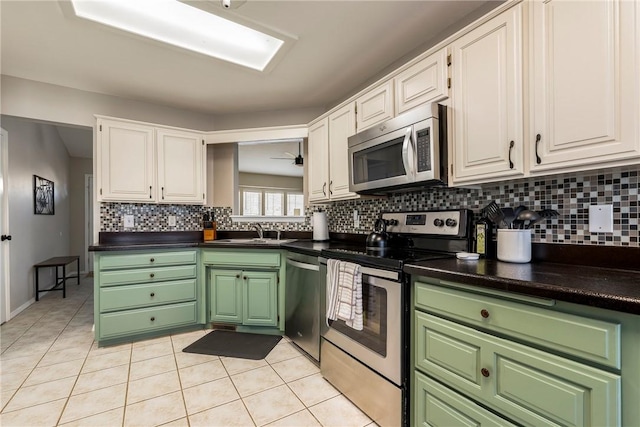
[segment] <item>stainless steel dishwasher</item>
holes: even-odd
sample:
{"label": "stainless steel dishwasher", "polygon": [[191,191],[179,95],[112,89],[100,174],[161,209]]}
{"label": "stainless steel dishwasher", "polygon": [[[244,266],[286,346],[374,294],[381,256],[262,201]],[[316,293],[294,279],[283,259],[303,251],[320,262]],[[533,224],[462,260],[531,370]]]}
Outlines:
{"label": "stainless steel dishwasher", "polygon": [[319,362],[320,354],[319,348],[321,328],[324,321],[324,314],[321,308],[324,300],[325,288],[325,278],[321,276],[320,267],[318,257],[289,252],[286,262],[285,325],[285,335],[291,339],[295,344]]}

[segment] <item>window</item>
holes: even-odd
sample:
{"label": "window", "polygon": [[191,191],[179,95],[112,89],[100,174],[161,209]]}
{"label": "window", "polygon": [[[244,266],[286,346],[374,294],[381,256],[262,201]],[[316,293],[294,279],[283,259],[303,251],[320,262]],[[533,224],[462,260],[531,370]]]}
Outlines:
{"label": "window", "polygon": [[303,194],[291,193],[287,193],[287,216],[300,216],[304,214],[304,199]]}
{"label": "window", "polygon": [[258,191],[243,191],[242,194],[243,194],[242,201],[243,201],[242,206],[243,215],[254,216],[258,215],[262,215],[261,210],[262,200],[262,192]]}
{"label": "window", "polygon": [[241,216],[304,216],[304,197],[302,193],[293,191],[283,190],[240,187],[241,201],[242,199]]}

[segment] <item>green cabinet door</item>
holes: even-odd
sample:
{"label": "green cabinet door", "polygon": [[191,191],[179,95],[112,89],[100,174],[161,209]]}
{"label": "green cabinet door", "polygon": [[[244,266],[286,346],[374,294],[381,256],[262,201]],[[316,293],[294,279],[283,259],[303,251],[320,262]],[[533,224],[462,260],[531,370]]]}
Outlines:
{"label": "green cabinet door", "polygon": [[242,272],[235,270],[210,270],[210,290],[209,294],[210,320],[214,322],[232,323],[241,324],[243,319],[242,312]]}
{"label": "green cabinet door", "polygon": [[243,279],[244,291],[243,324],[247,325],[262,326],[277,326],[277,272],[243,271]]}

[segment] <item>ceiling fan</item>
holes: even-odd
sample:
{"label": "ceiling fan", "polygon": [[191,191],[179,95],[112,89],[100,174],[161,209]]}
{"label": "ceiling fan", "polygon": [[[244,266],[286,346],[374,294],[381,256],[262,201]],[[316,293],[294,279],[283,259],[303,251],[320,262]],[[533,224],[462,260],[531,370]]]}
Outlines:
{"label": "ceiling fan", "polygon": [[304,163],[304,160],[302,155],[301,154],[301,142],[298,142],[299,150],[299,152],[297,156],[289,152],[284,152],[285,156],[286,155],[290,157],[271,157],[271,159],[293,160],[294,165],[302,167]]}

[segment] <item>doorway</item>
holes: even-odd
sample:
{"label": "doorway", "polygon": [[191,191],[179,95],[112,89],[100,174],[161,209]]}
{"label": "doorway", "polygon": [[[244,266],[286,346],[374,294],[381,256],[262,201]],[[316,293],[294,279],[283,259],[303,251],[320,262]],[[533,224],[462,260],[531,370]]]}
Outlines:
{"label": "doorway", "polygon": [[0,244],[0,324],[9,320],[10,314],[10,303],[9,244],[10,240],[9,229],[8,182],[8,134],[4,129],[0,129],[0,233],[2,237]]}

